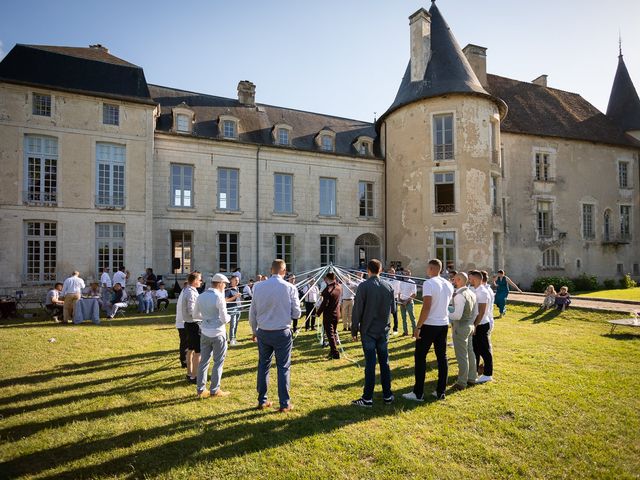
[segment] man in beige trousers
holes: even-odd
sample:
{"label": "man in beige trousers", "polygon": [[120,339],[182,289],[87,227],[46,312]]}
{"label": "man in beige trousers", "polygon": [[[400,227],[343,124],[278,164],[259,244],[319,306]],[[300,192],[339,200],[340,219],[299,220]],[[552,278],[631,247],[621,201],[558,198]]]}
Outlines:
{"label": "man in beige trousers", "polygon": [[473,384],[476,380],[476,359],[472,344],[474,324],[474,311],[476,303],[476,295],[467,287],[468,277],[464,272],[456,274],[453,279],[453,283],[456,288],[453,299],[454,311],[448,315],[452,329],[452,333],[455,353],[459,371],[457,381],[452,388],[460,390],[466,388],[468,384]]}
{"label": "man in beige trousers", "polygon": [[63,313],[63,323],[68,323],[73,320],[74,311],[76,302],[81,298],[81,293],[85,286],[84,281],[79,276],[79,271],[74,271],[71,276],[64,281],[63,288],[61,294],[64,298]]}

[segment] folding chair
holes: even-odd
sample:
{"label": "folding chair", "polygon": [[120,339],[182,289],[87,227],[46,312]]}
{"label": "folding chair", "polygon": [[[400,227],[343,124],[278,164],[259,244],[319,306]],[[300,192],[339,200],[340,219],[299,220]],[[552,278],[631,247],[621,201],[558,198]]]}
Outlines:
{"label": "folding chair", "polygon": [[24,291],[22,290],[18,290],[15,292],[16,308],[26,308],[25,301]]}

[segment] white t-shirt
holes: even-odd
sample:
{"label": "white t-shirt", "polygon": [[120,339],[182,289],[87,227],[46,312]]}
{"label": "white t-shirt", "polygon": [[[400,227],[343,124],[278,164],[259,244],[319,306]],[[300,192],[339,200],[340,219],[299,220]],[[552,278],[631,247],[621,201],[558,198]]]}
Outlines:
{"label": "white t-shirt", "polygon": [[127,287],[126,286],[126,273],[121,271],[118,271],[114,273],[113,280],[113,284],[118,283],[120,283],[123,288]]}
{"label": "white t-shirt", "polygon": [[137,282],[136,285],[136,295],[139,295],[144,294],[144,290],[145,284],[140,282]]}
{"label": "white t-shirt", "polygon": [[481,285],[476,288],[472,288],[472,291],[476,294],[477,302],[474,308],[474,319],[478,315],[479,309],[478,304],[486,304],[485,314],[479,323],[479,325],[490,323],[492,319],[493,299],[493,294],[490,290],[486,285]]}
{"label": "white t-shirt", "polygon": [[493,316],[494,303],[495,299],[495,294],[489,285],[485,284],[483,285],[487,292],[488,296],[488,300],[487,304],[486,315],[489,320],[490,325],[491,323],[491,328],[493,328],[494,319]]}
{"label": "white t-shirt", "polygon": [[453,287],[451,283],[439,277],[432,277],[424,282],[423,287],[423,297],[431,296],[431,307],[427,319],[424,323],[425,325],[440,326],[449,326],[448,315],[448,307],[453,295]]}
{"label": "white t-shirt", "polygon": [[410,279],[405,279],[407,280],[402,281],[400,285],[400,299],[404,301],[408,299],[417,294],[417,287],[414,281]]}
{"label": "white t-shirt", "polygon": [[167,299],[168,297],[168,291],[165,289],[160,289],[156,291],[156,297],[158,300],[163,299]]}
{"label": "white t-shirt", "polygon": [[177,301],[176,310],[176,318],[175,325],[177,329],[181,329],[184,328],[184,320],[182,312],[182,308],[184,296],[184,289],[183,289],[180,294]]}
{"label": "white t-shirt", "polygon": [[107,285],[106,286],[107,288],[111,288],[112,286],[112,282],[110,277],[108,273],[107,272],[103,272],[100,279],[101,286]]}

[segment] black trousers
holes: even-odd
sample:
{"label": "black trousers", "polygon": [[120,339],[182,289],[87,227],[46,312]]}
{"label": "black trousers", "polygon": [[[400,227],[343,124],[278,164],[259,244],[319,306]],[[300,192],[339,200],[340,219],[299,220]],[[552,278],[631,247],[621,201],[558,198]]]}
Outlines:
{"label": "black trousers", "polygon": [[315,303],[313,302],[304,302],[306,312],[305,329],[310,329],[308,328],[314,329],[316,328],[315,319],[316,321],[315,313],[312,313],[313,309],[314,309]]}
{"label": "black trousers", "polygon": [[159,308],[162,303],[164,303],[166,309],[169,305],[169,300],[167,299],[160,299],[158,300],[157,301],[157,307]]}
{"label": "black trousers", "polygon": [[187,339],[187,333],[185,328],[178,328],[179,338],[179,356],[182,368],[187,366],[186,361]]}
{"label": "black trousers", "polygon": [[340,354],[337,347],[337,331],[338,319],[323,319],[323,325],[325,332],[326,337],[328,341],[330,349],[330,353],[333,358],[340,358]]}
{"label": "black trousers", "polygon": [[424,387],[426,372],[426,357],[431,346],[434,346],[438,367],[438,380],[436,392],[439,396],[445,392],[448,375],[448,367],[446,354],[448,326],[439,326],[423,325],[420,330],[420,338],[416,342],[414,355],[415,367],[415,383],[413,391],[418,398],[424,397]]}
{"label": "black trousers", "polygon": [[490,337],[490,323],[488,323],[476,326],[475,334],[472,339],[472,343],[476,358],[476,367],[478,367],[480,362],[480,358],[482,358],[484,362],[484,375],[488,376],[492,376],[493,368],[492,347]]}
{"label": "black trousers", "polygon": [[397,306],[395,309],[394,307],[392,311],[393,319],[393,330],[394,332],[398,332],[399,325],[398,320],[398,315]]}

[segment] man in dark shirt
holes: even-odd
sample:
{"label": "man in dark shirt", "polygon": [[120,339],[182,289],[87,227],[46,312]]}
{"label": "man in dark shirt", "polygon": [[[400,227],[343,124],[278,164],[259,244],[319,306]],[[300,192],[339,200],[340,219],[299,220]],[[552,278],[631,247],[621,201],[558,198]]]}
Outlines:
{"label": "man in dark shirt", "polygon": [[358,332],[360,332],[365,359],[365,381],[362,397],[352,402],[354,406],[369,407],[373,406],[373,395],[375,384],[375,375],[376,359],[379,364],[381,381],[383,392],[383,399],[386,405],[392,403],[394,399],[391,388],[391,375],[388,356],[389,315],[395,310],[395,301],[393,287],[379,277],[383,265],[379,260],[373,259],[367,263],[368,279],[359,285],[355,297],[352,316],[352,325],[351,329],[353,340],[357,340]]}
{"label": "man in dark shirt", "polygon": [[326,336],[328,340],[330,348],[329,359],[340,359],[340,354],[337,348],[337,327],[340,317],[340,303],[342,295],[342,287],[336,281],[335,272],[330,272],[325,275],[325,282],[327,285],[321,294],[322,298],[322,302],[317,311],[317,317],[324,313],[323,320],[323,324]]}

